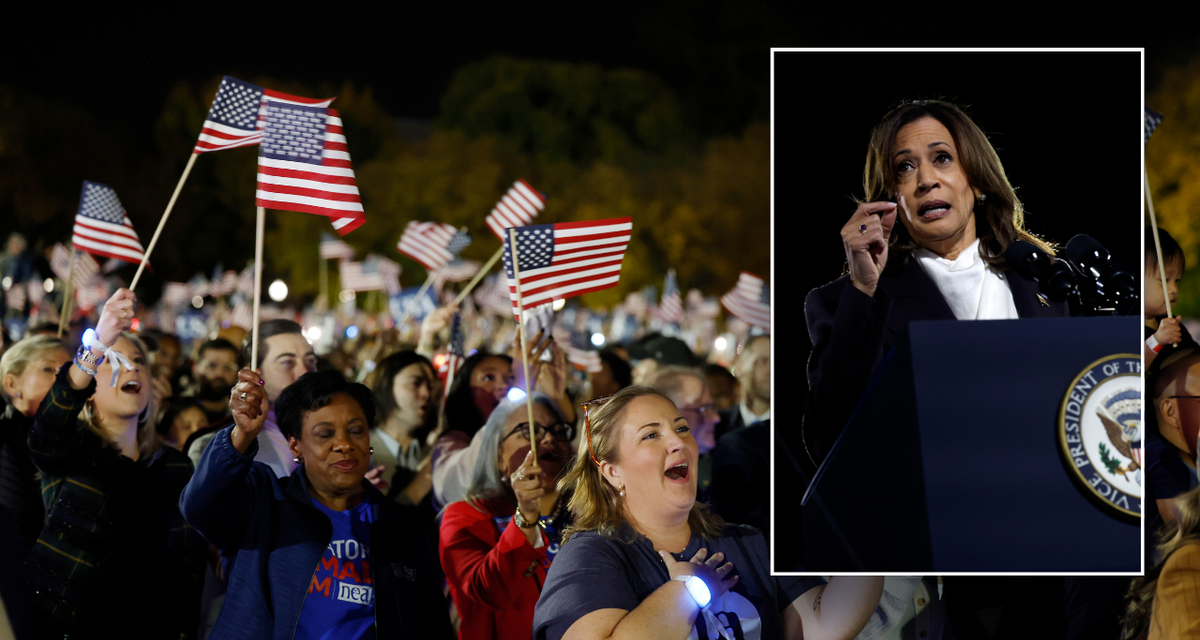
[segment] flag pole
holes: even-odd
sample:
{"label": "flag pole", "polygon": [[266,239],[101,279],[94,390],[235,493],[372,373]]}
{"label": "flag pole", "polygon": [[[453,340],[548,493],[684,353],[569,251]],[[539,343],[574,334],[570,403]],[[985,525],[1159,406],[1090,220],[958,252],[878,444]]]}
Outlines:
{"label": "flag pole", "polygon": [[[536,429],[536,423],[532,408],[532,386],[529,379],[529,365],[528,360],[529,352],[527,346],[526,335],[520,284],[520,273],[517,252],[517,245],[514,228],[508,228],[514,273],[515,289],[517,294],[518,318],[522,355],[522,363],[526,389],[526,401],[530,432],[529,439],[532,451],[536,452],[537,448]],[[533,467],[539,467],[536,453],[533,457]]]}
{"label": "flag pole", "polygon": [[252,321],[252,344],[251,367],[257,368],[257,357],[259,337],[259,317],[263,253],[263,240],[265,224],[265,209],[261,206],[257,208],[254,282],[254,291]]}
{"label": "flag pole", "polygon": [[1152,229],[1159,267],[1160,279],[1167,312],[1167,317],[1171,317],[1171,312],[1170,303],[1162,254],[1157,222],[1152,203],[1148,182],[1148,176],[1143,166],[1146,201],[1152,225]]}
{"label": "flag pole", "polygon": [[186,165],[183,173],[170,199],[166,209],[145,252],[129,288],[130,291],[135,290],[143,270],[147,263],[150,255],[153,250],[185,182],[189,175],[198,154],[192,153]]}
{"label": "flag pole", "polygon": [[321,257],[319,261],[320,291],[321,296],[324,300],[326,305],[329,306],[328,289],[328,276],[327,259]]}
{"label": "flag pole", "polygon": [[460,304],[473,289],[492,268],[502,255],[503,249],[502,245],[477,273],[468,284],[459,294],[455,300],[456,305]]}
{"label": "flag pole", "polygon": [[404,314],[396,324],[398,330],[402,332],[401,328],[413,313],[419,303],[420,299],[432,284],[434,277],[434,273],[430,271],[426,280],[418,292],[406,307]]}
{"label": "flag pole", "polygon": [[77,249],[72,245],[72,247],[65,287],[62,306],[57,332],[57,337],[61,339],[64,329],[65,319],[69,312],[70,301],[72,300],[73,294],[72,286],[73,270],[76,258],[76,253]]}

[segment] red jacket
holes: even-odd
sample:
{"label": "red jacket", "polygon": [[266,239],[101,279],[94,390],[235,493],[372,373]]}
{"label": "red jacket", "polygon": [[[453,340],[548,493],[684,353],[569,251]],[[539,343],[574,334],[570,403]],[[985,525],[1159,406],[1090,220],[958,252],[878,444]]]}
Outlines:
{"label": "red jacket", "polygon": [[527,640],[531,637],[534,612],[549,564],[546,553],[549,543],[544,532],[539,531],[543,539],[543,547],[535,550],[512,520],[501,531],[494,518],[511,516],[515,511],[510,502],[491,501],[482,506],[489,512],[482,512],[463,500],[448,506],[443,513],[440,528],[439,556],[453,599],[462,622],[459,632],[461,640]]}

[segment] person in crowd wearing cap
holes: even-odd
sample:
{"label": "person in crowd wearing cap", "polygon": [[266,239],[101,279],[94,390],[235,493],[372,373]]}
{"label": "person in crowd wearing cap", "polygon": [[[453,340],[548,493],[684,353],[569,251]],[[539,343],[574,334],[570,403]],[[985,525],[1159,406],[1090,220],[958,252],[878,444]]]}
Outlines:
{"label": "person in crowd wearing cap", "polygon": [[[179,502],[186,520],[220,549],[229,578],[229,592],[212,633],[213,638],[274,639],[411,637],[447,640],[452,636],[437,563],[420,521],[409,509],[383,496],[365,477],[370,467],[370,431],[376,418],[370,390],[361,384],[347,382],[339,371],[309,372],[280,391],[273,404],[258,372],[243,368],[229,400],[235,424],[220,431],[205,450],[195,476]],[[281,478],[254,457],[268,413],[274,413],[297,467],[290,476]]]}
{"label": "person in crowd wearing cap", "polygon": [[696,499],[697,444],[687,419],[666,396],[648,387],[630,386],[611,397],[590,402],[575,460],[560,486],[572,494],[568,504],[574,520],[565,533],[563,546],[552,564],[534,614],[534,640],[622,638],[782,638],[852,638],[862,630],[881,601],[883,577],[837,576],[828,581],[813,577],[772,577],[766,542],[757,528],[726,523]]}
{"label": "person in crowd wearing cap", "polygon": [[[195,635],[206,543],[183,519],[179,510],[179,494],[192,476],[192,465],[181,452],[162,446],[155,429],[156,401],[151,385],[147,351],[140,339],[129,331],[134,319],[135,295],[122,287],[105,303],[93,338],[81,347],[74,361],[61,367],[35,418],[28,442],[35,463],[42,473],[43,495],[48,512],[43,530],[26,563],[33,592],[33,619],[37,637],[107,637],[125,635],[147,638],[189,638]],[[131,616],[130,605],[136,601],[137,614]]]}

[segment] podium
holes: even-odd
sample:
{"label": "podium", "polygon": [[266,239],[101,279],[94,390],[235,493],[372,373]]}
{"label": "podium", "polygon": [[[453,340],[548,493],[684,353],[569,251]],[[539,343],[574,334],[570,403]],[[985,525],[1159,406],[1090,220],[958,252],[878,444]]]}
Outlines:
{"label": "podium", "polygon": [[1090,496],[1060,452],[1058,424],[1063,401],[1076,378],[1096,360],[1122,353],[1141,355],[1138,317],[1092,317],[1001,321],[954,321],[914,322],[887,355],[843,432],[815,475],[802,501],[806,572],[900,572],[912,574],[967,572],[1140,572],[1142,558],[1139,519],[1109,512]]}

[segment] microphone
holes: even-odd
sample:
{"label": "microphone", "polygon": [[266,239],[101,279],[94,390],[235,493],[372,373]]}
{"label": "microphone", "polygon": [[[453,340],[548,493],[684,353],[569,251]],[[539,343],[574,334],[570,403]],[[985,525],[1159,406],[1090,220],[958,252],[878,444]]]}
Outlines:
{"label": "microphone", "polygon": [[1023,240],[1015,240],[1006,248],[1004,255],[1006,262],[1022,276],[1038,282],[1039,290],[1049,299],[1056,302],[1061,302],[1071,297],[1077,298],[1079,293],[1074,274],[1069,266],[1062,261],[1055,261],[1047,254],[1033,245]]}
{"label": "microphone", "polygon": [[1072,238],[1066,245],[1066,259],[1072,263],[1087,280],[1086,286],[1081,284],[1081,288],[1087,289],[1086,296],[1109,304],[1118,309],[1126,309],[1138,301],[1137,279],[1133,275],[1116,264],[1112,259],[1108,250],[1090,236],[1080,234]]}

